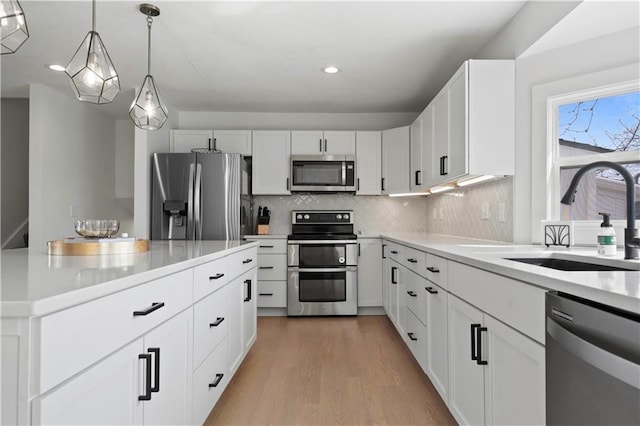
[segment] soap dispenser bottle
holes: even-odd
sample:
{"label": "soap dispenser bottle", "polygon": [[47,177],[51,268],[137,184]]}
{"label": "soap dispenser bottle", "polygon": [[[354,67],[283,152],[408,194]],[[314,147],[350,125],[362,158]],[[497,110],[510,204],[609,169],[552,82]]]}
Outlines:
{"label": "soap dispenser bottle", "polygon": [[615,256],[617,251],[616,238],[614,229],[610,223],[610,213],[598,213],[603,217],[603,221],[600,226],[601,226],[600,232],[598,233],[597,240],[597,249],[598,255],[607,256]]}

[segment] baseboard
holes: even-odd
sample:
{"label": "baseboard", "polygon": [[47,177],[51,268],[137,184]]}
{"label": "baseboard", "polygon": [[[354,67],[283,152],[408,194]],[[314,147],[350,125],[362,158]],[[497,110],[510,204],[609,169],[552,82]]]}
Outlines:
{"label": "baseboard", "polygon": [[[257,308],[257,316],[287,316],[287,308]],[[358,307],[358,315],[364,315],[362,316],[373,315],[386,315],[383,307]]]}
{"label": "baseboard", "polygon": [[367,315],[386,315],[384,309],[381,305],[380,307],[359,307],[358,310],[358,315],[366,316]]}

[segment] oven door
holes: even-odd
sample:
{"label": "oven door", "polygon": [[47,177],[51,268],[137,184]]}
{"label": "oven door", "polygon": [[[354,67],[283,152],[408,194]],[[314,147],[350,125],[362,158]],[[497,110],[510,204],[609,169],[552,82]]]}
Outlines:
{"label": "oven door", "polygon": [[288,301],[287,307],[289,316],[334,315],[357,315],[357,267],[331,268],[307,268],[289,267],[287,287]]}
{"label": "oven door", "polygon": [[290,241],[288,245],[288,266],[304,268],[335,267],[356,266],[358,257],[356,240],[303,240],[301,241]]}

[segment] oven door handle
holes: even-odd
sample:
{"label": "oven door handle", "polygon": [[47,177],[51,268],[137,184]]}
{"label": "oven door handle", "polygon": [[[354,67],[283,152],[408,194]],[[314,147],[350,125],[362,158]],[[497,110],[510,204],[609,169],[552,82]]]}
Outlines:
{"label": "oven door handle", "polygon": [[304,268],[292,266],[288,266],[288,272],[353,272],[357,271],[357,266],[351,266],[336,268]]}
{"label": "oven door handle", "polygon": [[316,245],[320,244],[325,245],[350,244],[357,245],[357,240],[289,240],[287,245],[309,245],[313,244]]}

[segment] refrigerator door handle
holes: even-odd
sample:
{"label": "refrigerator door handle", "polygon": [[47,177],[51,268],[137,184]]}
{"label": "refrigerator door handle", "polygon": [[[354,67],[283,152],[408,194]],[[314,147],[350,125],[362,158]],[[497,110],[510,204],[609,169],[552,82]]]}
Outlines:
{"label": "refrigerator door handle", "polygon": [[201,191],[201,185],[202,167],[200,163],[197,163],[196,167],[195,186],[194,200],[195,226],[195,240],[202,240],[202,214]]}
{"label": "refrigerator door handle", "polygon": [[[192,201],[194,198],[194,184],[195,164],[191,163],[189,167],[189,187],[188,191],[187,214],[187,220],[186,239],[192,239],[194,231],[194,206]],[[169,235],[169,239],[173,239],[172,232],[173,228],[170,224]]]}

